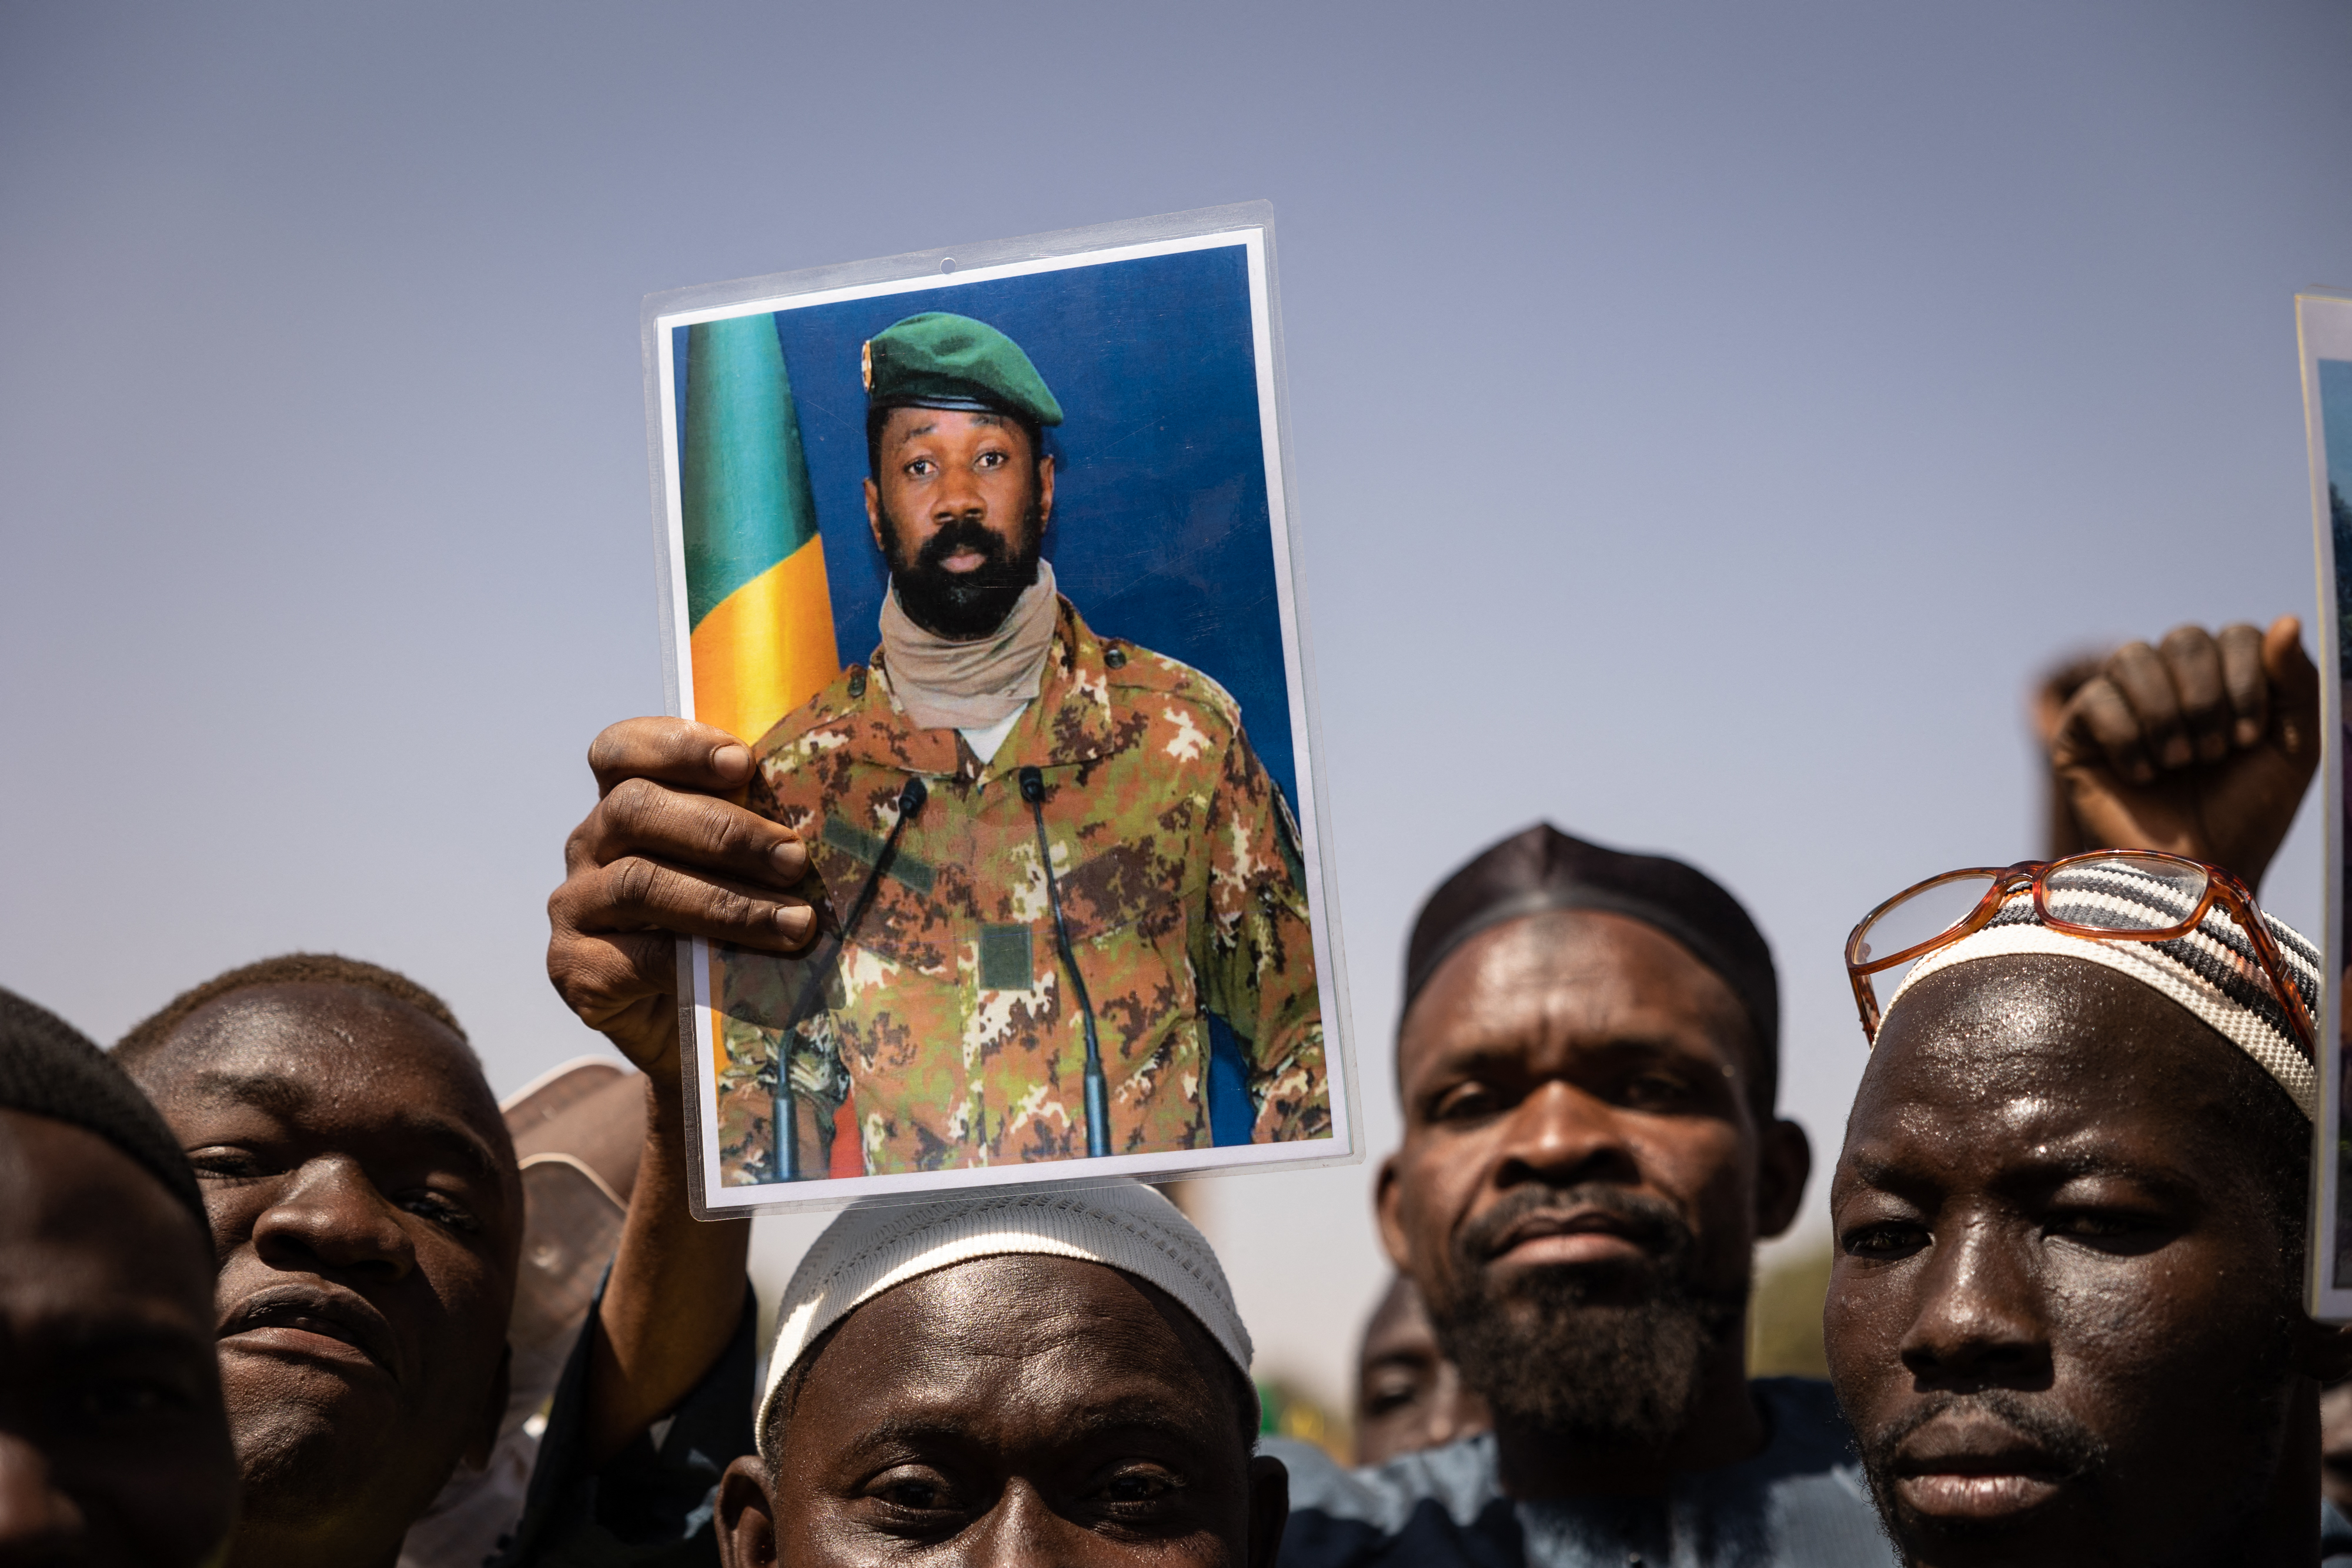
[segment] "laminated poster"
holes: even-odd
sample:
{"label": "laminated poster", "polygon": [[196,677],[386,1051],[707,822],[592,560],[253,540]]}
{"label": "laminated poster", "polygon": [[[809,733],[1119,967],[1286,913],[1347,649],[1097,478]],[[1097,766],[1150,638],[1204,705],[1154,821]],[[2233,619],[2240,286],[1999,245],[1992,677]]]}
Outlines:
{"label": "laminated poster", "polygon": [[819,936],[791,957],[696,940],[679,944],[697,1211],[707,1218],[1003,1184],[1177,1176],[1344,1162],[1361,1157],[1286,441],[1271,208],[1254,204],[673,291],[647,298],[643,324],[672,712],[739,735],[758,761],[745,800],[809,845]]}
{"label": "laminated poster", "polygon": [[2315,1316],[2331,1322],[2352,1321],[2352,1213],[2347,1213],[2347,1187],[2352,1187],[2352,1145],[2347,1145],[2346,1101],[2352,1081],[2346,1069],[2343,976],[2347,960],[2347,857],[2352,851],[2346,813],[2352,798],[2346,790],[2347,692],[2352,685],[2352,295],[2311,293],[2296,299],[2320,581],[2323,674],[2323,758],[2320,775],[2325,794],[2326,863],[2320,1067],[2321,1111],[2315,1133],[2309,1304]]}

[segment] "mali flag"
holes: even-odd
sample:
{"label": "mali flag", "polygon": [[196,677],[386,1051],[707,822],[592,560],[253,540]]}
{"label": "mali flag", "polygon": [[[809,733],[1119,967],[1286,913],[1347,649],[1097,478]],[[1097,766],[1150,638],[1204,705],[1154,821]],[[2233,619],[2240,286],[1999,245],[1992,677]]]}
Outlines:
{"label": "mali flag", "polygon": [[840,671],[822,548],[793,400],[772,314],[762,313],[690,326],[681,480],[695,717],[752,742],[825,685]]}

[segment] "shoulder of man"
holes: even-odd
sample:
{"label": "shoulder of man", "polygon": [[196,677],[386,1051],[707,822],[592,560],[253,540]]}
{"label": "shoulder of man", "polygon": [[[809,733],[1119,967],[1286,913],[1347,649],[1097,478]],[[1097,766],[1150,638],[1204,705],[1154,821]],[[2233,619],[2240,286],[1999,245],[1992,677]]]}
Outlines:
{"label": "shoulder of man", "polygon": [[1705,1474],[1694,1488],[1700,1501],[1727,1502],[1739,1493],[1763,1502],[1775,1548],[1770,1562],[1816,1568],[1896,1568],[1892,1548],[1881,1528],[1857,1459],[1851,1432],[1828,1382],[1811,1378],[1773,1377],[1752,1380],[1750,1385],[1772,1433],[1765,1451],[1746,1462]]}
{"label": "shoulder of man", "polygon": [[772,757],[824,726],[857,716],[866,708],[873,677],[866,664],[852,664],[844,668],[824,687],[767,730],[751,747],[756,758]]}
{"label": "shoulder of man", "polygon": [[1391,1562],[1437,1565],[1517,1564],[1523,1560],[1524,1544],[1515,1511],[1497,1485],[1493,1438],[1482,1436],[1398,1458],[1378,1467],[1344,1468],[1312,1445],[1282,1438],[1262,1439],[1260,1450],[1282,1460],[1290,1476],[1290,1517],[1278,1558],[1281,1568],[1338,1568]]}
{"label": "shoulder of man", "polygon": [[731,1342],[701,1381],[669,1415],[599,1469],[591,1469],[586,1456],[587,1384],[597,1316],[608,1280],[598,1287],[575,1339],[549,1408],[521,1517],[488,1568],[703,1568],[718,1561],[713,1515],[719,1483],[731,1457],[753,1450],[752,1416],[758,1343],[756,1295],[747,1279],[744,1303]]}
{"label": "shoulder of man", "polygon": [[1853,1437],[1828,1381],[1794,1375],[1752,1378],[1749,1386],[1770,1425],[1771,1439],[1758,1461],[1784,1471],[1822,1470],[1856,1464]]}
{"label": "shoulder of man", "polygon": [[1124,639],[1097,636],[1106,682],[1114,695],[1113,700],[1132,702],[1158,697],[1188,706],[1228,734],[1241,731],[1240,705],[1222,685],[1197,668]]}
{"label": "shoulder of man", "polygon": [[2331,1501],[2323,1499],[2321,1505],[2321,1568],[2352,1568],[2352,1521]]}

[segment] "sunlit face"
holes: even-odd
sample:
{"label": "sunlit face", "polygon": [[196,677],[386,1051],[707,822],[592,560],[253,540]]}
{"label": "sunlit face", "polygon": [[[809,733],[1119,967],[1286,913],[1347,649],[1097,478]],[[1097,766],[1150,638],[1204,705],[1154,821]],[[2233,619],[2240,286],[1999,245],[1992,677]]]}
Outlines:
{"label": "sunlit face", "polygon": [[0,1562],[186,1568],[212,1560],[229,1536],[237,1500],[237,1469],[223,1405],[214,1342],[213,1262],[193,1218],[154,1176],[108,1142],[79,1127],[12,1110],[0,1113]]}
{"label": "sunlit face", "polygon": [[1921,1565],[2223,1563],[2271,1486],[2293,1396],[2294,1276],[2224,1070],[2254,1071],[2222,1038],[2150,989],[2078,960],[2034,956],[1960,965],[1921,981],[1887,1017],[1854,1106],[1831,1196],[1839,1249],[1824,1319],[1829,1362],[1885,1517],[1911,1561]]}
{"label": "sunlit face", "polygon": [[506,1328],[515,1284],[522,1207],[512,1153],[498,1108],[463,1042],[423,1012],[359,988],[306,983],[240,990],[194,1013],[136,1072],[187,1150],[204,1189],[218,1256],[218,1346],[223,1383],[247,1490],[247,1534],[274,1530],[320,1539],[396,1540],[441,1487],[460,1454],[487,1451],[505,1400]]}
{"label": "sunlit face", "polygon": [[1287,1505],[1280,1463],[1250,1456],[1234,1374],[1203,1330],[1167,1296],[1108,1267],[1074,1260],[1018,1256],[980,1260],[918,1278],[858,1308],[822,1346],[784,1416],[773,1472],[749,1458],[731,1469],[720,1506],[722,1554],[732,1568],[781,1561],[801,1568],[888,1563],[1186,1565],[1269,1564]]}

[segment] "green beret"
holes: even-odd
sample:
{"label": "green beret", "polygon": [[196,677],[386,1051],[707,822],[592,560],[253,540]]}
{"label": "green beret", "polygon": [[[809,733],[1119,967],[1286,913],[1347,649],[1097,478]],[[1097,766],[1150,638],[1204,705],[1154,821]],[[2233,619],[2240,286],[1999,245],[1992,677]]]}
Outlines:
{"label": "green beret", "polygon": [[1022,348],[1000,330],[974,319],[944,312],[924,312],[899,320],[864,344],[863,374],[870,408],[922,407],[989,411],[1010,414],[1044,427],[1063,423],[1062,408]]}

